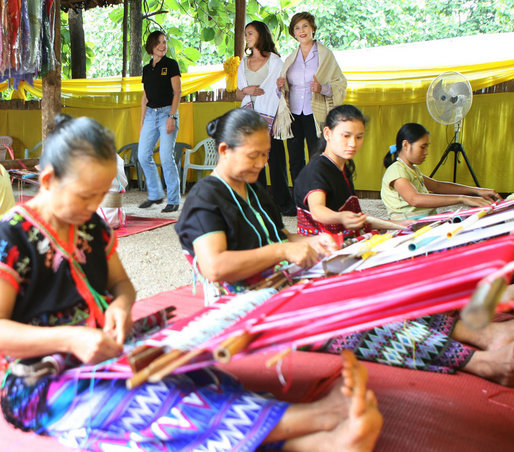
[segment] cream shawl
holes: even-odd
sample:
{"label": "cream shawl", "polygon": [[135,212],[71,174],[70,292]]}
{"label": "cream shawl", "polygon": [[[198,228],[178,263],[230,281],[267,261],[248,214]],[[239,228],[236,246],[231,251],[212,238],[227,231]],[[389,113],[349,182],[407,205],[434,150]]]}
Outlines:
{"label": "cream shawl", "polygon": [[[312,93],[312,106],[316,129],[318,136],[320,135],[322,126],[330,109],[337,105],[342,105],[346,94],[347,81],[336,61],[334,55],[327,47],[316,41],[318,51],[319,65],[316,75],[318,82],[323,85],[330,84],[332,91],[332,96],[325,96],[319,93]],[[286,75],[289,68],[295,60],[300,49],[298,46],[298,49],[286,58],[280,76],[286,78],[286,82],[283,88],[273,129],[274,137],[278,139],[285,139],[293,137],[291,129],[292,117],[289,107],[289,88]]]}

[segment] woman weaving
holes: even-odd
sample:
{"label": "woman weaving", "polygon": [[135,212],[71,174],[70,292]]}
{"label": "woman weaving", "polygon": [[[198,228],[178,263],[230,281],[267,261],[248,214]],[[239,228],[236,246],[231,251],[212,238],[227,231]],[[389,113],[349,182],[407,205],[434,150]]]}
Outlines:
{"label": "woman weaving", "polygon": [[[326,450],[370,451],[382,426],[374,395],[366,390],[366,371],[348,351],[343,357],[343,374],[345,381],[334,388],[327,397],[311,404],[291,405],[246,391],[231,377],[215,369],[207,369],[168,377],[157,383],[140,385],[137,389],[127,390],[124,380],[95,378],[78,380],[57,374],[34,375],[30,371],[50,360],[67,367],[104,361],[120,354],[131,327],[130,311],[135,299],[135,291],[124,270],[116,251],[116,237],[95,212],[116,174],[116,149],[111,135],[99,124],[92,119],[57,117],[57,127],[47,137],[41,162],[40,191],[33,199],[10,210],[0,223],[0,353],[8,355],[9,367],[2,383],[1,398],[2,411],[7,420],[19,428],[57,437],[67,445],[95,451],[122,448],[144,450],[225,450],[255,450],[260,443],[282,442],[284,449],[301,451]],[[246,414],[248,422],[239,422],[235,428],[233,421],[242,411]],[[190,422],[187,426],[169,421],[177,416]],[[200,408],[190,400],[204,400]]]}
{"label": "woman weaving", "polygon": [[256,182],[260,172],[267,162],[270,145],[266,122],[254,111],[247,109],[235,109],[208,124],[207,129],[218,145],[219,161],[214,173],[198,182],[187,197],[176,228],[182,246],[188,257],[195,261],[194,266],[199,267],[200,277],[204,279],[204,286],[209,293],[206,299],[208,303],[224,292],[236,292],[262,277],[262,272],[286,260],[306,268],[317,262],[319,256],[335,251],[335,243],[328,234],[308,238],[289,233],[284,227],[278,208],[260,185]]}

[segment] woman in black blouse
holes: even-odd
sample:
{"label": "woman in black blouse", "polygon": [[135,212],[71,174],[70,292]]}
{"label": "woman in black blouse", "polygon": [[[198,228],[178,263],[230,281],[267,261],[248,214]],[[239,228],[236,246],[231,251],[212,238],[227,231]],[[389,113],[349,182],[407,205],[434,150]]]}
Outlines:
{"label": "woman in black blouse", "polygon": [[145,209],[155,204],[159,204],[163,201],[164,193],[162,185],[153,156],[155,146],[160,138],[160,157],[167,193],[167,204],[161,212],[172,212],[178,210],[180,200],[179,183],[179,177],[174,157],[174,148],[179,126],[178,110],[181,96],[181,82],[179,66],[175,60],[166,57],[167,47],[165,35],[160,31],[153,31],[148,37],[145,47],[147,53],[153,57],[148,64],[144,66],[142,80],[144,88],[141,104],[141,127],[138,152],[138,158],[144,173],[148,192],[148,199],[138,206]]}
{"label": "woman in black blouse", "polygon": [[335,250],[335,244],[329,234],[306,238],[290,233],[284,228],[278,207],[273,202],[265,190],[256,182],[260,172],[267,162],[270,148],[270,141],[266,123],[255,111],[247,109],[235,109],[210,122],[207,127],[208,134],[216,140],[219,154],[218,164],[213,174],[199,181],[189,193],[176,227],[183,249],[196,262],[200,275],[219,289],[222,283],[227,290],[236,290],[236,286],[245,284],[246,280],[283,261],[294,263],[305,267],[313,265],[320,255],[326,255]]}

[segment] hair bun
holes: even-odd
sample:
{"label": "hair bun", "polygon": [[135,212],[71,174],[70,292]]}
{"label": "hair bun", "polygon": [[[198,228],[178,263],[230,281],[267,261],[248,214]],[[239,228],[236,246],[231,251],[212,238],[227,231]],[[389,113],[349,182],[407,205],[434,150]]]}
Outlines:
{"label": "hair bun", "polygon": [[66,114],[60,113],[54,116],[53,125],[51,128],[52,131],[57,129],[61,127],[65,124],[69,122],[73,119],[75,119],[71,116]]}
{"label": "hair bun", "polygon": [[219,118],[216,118],[208,123],[206,128],[207,132],[210,137],[215,138],[216,134],[218,128]]}

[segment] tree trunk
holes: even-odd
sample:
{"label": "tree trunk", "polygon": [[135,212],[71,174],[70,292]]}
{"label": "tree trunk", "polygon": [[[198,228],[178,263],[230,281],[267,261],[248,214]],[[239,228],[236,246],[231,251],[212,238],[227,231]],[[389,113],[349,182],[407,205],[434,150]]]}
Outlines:
{"label": "tree trunk", "polygon": [[54,34],[55,32],[54,45],[55,57],[57,61],[57,66],[55,70],[47,73],[42,80],[42,87],[43,93],[41,102],[42,118],[42,138],[45,139],[53,125],[55,115],[61,111],[61,56],[60,49],[61,45],[60,32],[60,0],[54,0],[53,5],[55,15]]}
{"label": "tree trunk", "polygon": [[142,0],[130,0],[130,58],[129,71],[131,76],[140,76],[142,73],[142,7]]}
{"label": "tree trunk", "polygon": [[72,77],[73,79],[80,78],[86,78],[86,64],[85,45],[83,23],[82,11],[80,8],[76,13],[71,7],[68,12],[68,16],[71,50],[71,61]]}
{"label": "tree trunk", "polygon": [[123,24],[122,43],[122,76],[125,77],[127,76],[127,65],[128,43],[128,28],[129,0],[124,0]]}
{"label": "tree trunk", "polygon": [[246,11],[246,0],[235,0],[236,12],[235,18],[234,41],[234,56],[243,57],[244,53],[244,34]]}

